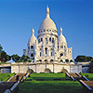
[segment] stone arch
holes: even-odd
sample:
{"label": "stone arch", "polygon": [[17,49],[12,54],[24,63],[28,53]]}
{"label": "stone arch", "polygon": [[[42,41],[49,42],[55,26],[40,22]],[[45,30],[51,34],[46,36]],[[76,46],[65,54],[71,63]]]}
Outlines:
{"label": "stone arch", "polygon": [[51,70],[48,68],[46,68],[42,71],[45,73],[51,73]]}
{"label": "stone arch", "polygon": [[46,59],[43,61],[47,63],[49,61]]}
{"label": "stone arch", "polygon": [[30,74],[35,72],[31,69],[28,69],[27,71],[26,69],[26,73],[30,73]]}
{"label": "stone arch", "polygon": [[50,62],[53,62],[53,59],[50,59]]}
{"label": "stone arch", "polygon": [[60,72],[63,73],[69,72],[67,70],[63,68],[63,70],[62,68]]}
{"label": "stone arch", "polygon": [[39,61],[40,62],[42,62],[41,58]]}

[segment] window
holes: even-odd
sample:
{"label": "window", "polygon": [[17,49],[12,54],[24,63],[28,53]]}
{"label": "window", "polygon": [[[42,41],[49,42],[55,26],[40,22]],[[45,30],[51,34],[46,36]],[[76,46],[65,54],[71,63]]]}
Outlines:
{"label": "window", "polygon": [[29,49],[30,49],[29,45],[28,48]]}
{"label": "window", "polygon": [[50,43],[51,41],[51,36],[49,39]]}
{"label": "window", "polygon": [[63,53],[61,53],[60,56],[61,58],[63,55]]}
{"label": "window", "polygon": [[43,41],[42,37],[41,40],[42,41]]}
{"label": "window", "polygon": [[41,57],[41,53],[40,51],[40,55]]}
{"label": "window", "polygon": [[31,57],[33,57],[33,54],[31,54]]}
{"label": "window", "polygon": [[63,48],[62,44],[60,47],[61,48]]}
{"label": "window", "polygon": [[40,43],[40,39],[39,38],[38,43]]}
{"label": "window", "polygon": [[45,48],[45,54],[47,54],[47,48]]}
{"label": "window", "polygon": [[51,49],[51,56],[53,56],[53,49]]}
{"label": "window", "polygon": [[52,51],[51,53],[51,57],[53,55]]}
{"label": "window", "polygon": [[54,43],[54,37],[52,40],[52,43]]}
{"label": "window", "polygon": [[33,49],[33,46],[31,46],[31,49]]}

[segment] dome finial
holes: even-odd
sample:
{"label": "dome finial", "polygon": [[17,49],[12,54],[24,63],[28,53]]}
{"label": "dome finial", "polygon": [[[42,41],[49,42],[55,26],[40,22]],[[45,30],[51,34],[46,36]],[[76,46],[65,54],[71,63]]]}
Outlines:
{"label": "dome finial", "polygon": [[62,27],[60,27],[60,35],[62,35]]}
{"label": "dome finial", "polygon": [[32,27],[32,35],[34,35],[34,29]]}
{"label": "dome finial", "polygon": [[46,15],[46,17],[49,17],[49,8],[47,4]]}

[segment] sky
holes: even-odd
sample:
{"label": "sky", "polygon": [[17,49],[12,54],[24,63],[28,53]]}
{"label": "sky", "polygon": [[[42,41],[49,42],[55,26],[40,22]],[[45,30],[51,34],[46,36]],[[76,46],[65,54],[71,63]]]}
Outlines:
{"label": "sky", "polygon": [[67,43],[68,48],[72,47],[72,55],[74,60],[78,55],[92,56],[93,58],[93,0],[0,0],[0,43],[5,51],[10,55],[15,54],[22,56],[23,52],[23,49],[26,49],[28,41],[31,35],[31,31],[33,27],[35,31],[35,36],[37,37],[40,24],[45,19],[46,15],[46,8],[48,4],[50,11],[50,18],[55,22],[58,32],[58,36],[60,33],[60,27],[62,27],[63,31],[63,35],[65,36]]}

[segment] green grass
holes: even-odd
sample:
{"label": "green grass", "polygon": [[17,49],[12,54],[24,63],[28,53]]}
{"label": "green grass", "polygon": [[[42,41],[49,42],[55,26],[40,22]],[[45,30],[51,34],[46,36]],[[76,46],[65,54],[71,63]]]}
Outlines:
{"label": "green grass", "polygon": [[86,76],[88,79],[93,81],[93,73],[81,73],[82,76]]}
{"label": "green grass", "polygon": [[55,79],[60,79],[65,80],[70,78],[64,76],[66,75],[63,73],[54,73],[56,74],[52,73],[34,73],[29,75],[31,76],[26,79],[30,79],[34,80],[39,79],[43,79],[47,81],[51,81]]}
{"label": "green grass", "polygon": [[16,75],[13,73],[4,73],[0,74],[0,82],[1,80],[5,82],[5,81],[9,79],[10,77]]}
{"label": "green grass", "polygon": [[[91,93],[87,91],[87,92],[84,90],[82,85],[77,81],[66,80],[69,78],[64,76],[66,75],[63,73],[38,73],[40,74],[36,73],[34,73],[29,75],[31,76],[27,78],[27,80],[30,79],[32,79],[32,81],[25,81],[21,83],[20,83],[19,87],[19,91],[16,93]],[[53,81],[53,79],[59,79],[60,78],[63,80],[59,81]],[[44,81],[36,81],[36,79],[44,79]]]}
{"label": "green grass", "polygon": [[25,81],[25,82],[20,84],[19,86],[19,90],[18,93],[84,93],[82,89],[82,87],[78,81],[74,82],[76,81],[51,81],[53,82],[49,81],[32,81],[28,82],[30,81]]}

